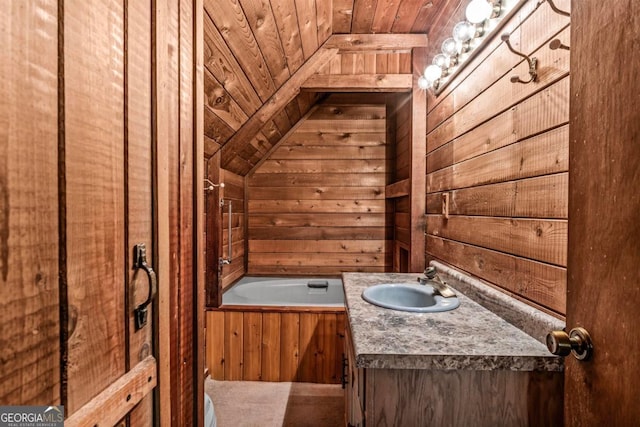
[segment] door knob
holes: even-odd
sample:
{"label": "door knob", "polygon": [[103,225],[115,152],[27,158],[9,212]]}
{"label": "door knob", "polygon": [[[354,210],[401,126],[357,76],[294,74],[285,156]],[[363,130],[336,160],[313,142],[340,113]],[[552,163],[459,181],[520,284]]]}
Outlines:
{"label": "door knob", "polygon": [[583,361],[589,360],[593,352],[593,345],[589,334],[584,328],[576,327],[568,333],[562,330],[560,331],[553,331],[547,334],[546,341],[547,347],[552,354],[565,357],[572,353],[576,359]]}

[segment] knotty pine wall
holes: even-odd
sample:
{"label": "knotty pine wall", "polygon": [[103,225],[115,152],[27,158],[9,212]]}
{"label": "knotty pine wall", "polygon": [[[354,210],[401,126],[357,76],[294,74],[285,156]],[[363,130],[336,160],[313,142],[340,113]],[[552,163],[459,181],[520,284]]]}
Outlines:
{"label": "knotty pine wall", "polygon": [[385,186],[390,178],[387,162],[386,109],[385,104],[353,105],[325,105],[320,106],[309,118],[248,177],[248,274],[319,275],[337,275],[343,271],[363,271],[376,272],[387,271],[391,265],[391,218],[385,202]]}
{"label": "knotty pine wall", "polygon": [[[569,86],[569,52],[565,50],[549,50],[548,43],[556,37],[568,45],[570,37],[569,18],[554,13],[546,2],[539,6],[532,0],[519,11],[503,32],[512,32],[511,39],[515,48],[537,57],[539,61],[537,82],[530,84],[513,84],[508,79],[515,74],[526,76],[527,68],[497,37],[438,98],[431,95],[428,100],[427,159],[427,224],[426,259],[438,259],[470,273],[533,305],[540,306],[560,316],[564,315],[566,302]],[[450,196],[449,219],[441,213],[443,194]],[[560,9],[569,10],[570,1],[557,1]]]}

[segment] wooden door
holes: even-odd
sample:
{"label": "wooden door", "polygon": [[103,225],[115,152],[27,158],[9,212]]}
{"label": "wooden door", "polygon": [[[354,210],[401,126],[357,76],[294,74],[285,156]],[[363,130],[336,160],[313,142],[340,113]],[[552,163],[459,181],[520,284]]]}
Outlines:
{"label": "wooden door", "polygon": [[[2,191],[2,274],[0,313],[3,340],[0,373],[0,405],[65,405],[66,425],[114,425],[122,421],[134,426],[152,425],[154,417],[152,392],[157,383],[157,367],[153,343],[154,315],[150,304],[145,327],[137,328],[134,323],[134,309],[149,297],[149,274],[134,266],[134,245],[144,242],[149,265],[154,260],[152,152],[152,74],[151,1],[72,0],[31,2],[17,0],[3,6],[1,35],[10,59],[2,61],[2,132],[0,180]],[[10,341],[22,343],[17,348]]]}
{"label": "wooden door", "polygon": [[594,353],[591,360],[580,362],[570,356],[566,358],[565,389],[565,421],[568,426],[637,426],[640,414],[637,395],[640,378],[638,327],[640,315],[640,82],[638,75],[640,60],[637,49],[640,44],[640,1],[609,1],[604,8],[599,0],[573,0],[572,5],[570,139],[570,174],[567,329],[580,326],[587,329],[593,341]]}
{"label": "wooden door", "polygon": [[63,385],[63,400],[70,425],[110,425],[118,422],[128,411],[133,425],[150,425],[153,419],[153,400],[150,394],[156,383],[156,363],[152,340],[154,324],[150,305],[146,325],[138,329],[134,323],[134,309],[149,297],[150,275],[134,265],[134,245],[146,244],[147,264],[153,264],[154,246],[152,208],[152,132],[151,1],[65,0],[60,29],[63,33],[62,60],[64,131],[59,169],[64,169],[64,183],[59,183],[60,196],[65,214],[61,244],[66,260],[66,279],[61,288],[63,318],[68,318],[65,337],[66,381]]}

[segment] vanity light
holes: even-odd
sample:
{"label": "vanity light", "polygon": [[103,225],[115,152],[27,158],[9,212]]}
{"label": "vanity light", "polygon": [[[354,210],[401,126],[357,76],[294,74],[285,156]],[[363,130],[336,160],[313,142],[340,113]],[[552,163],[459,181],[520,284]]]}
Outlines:
{"label": "vanity light", "polygon": [[442,71],[446,70],[451,64],[451,58],[446,55],[441,53],[441,54],[436,55],[433,59],[432,64],[436,65],[442,69]]}
{"label": "vanity light", "polygon": [[426,67],[424,74],[425,79],[430,83],[430,86],[433,86],[434,81],[435,82],[442,76],[443,72],[442,68],[437,65],[433,64]]}
{"label": "vanity light", "polygon": [[447,38],[443,43],[441,48],[444,55],[446,55],[450,57],[453,57],[459,53],[458,46],[458,44],[454,38]]}
{"label": "vanity light", "polygon": [[472,0],[467,7],[465,13],[467,20],[471,23],[475,24],[479,24],[490,18],[493,12],[493,5],[486,0]]}
{"label": "vanity light", "polygon": [[424,76],[420,76],[418,80],[418,86],[419,88],[424,90],[428,89],[432,87],[432,83],[427,80]]}
{"label": "vanity light", "polygon": [[467,21],[462,21],[455,25],[453,29],[453,39],[458,42],[464,43],[469,41],[476,36],[476,26]]}
{"label": "vanity light", "polygon": [[490,33],[499,25],[502,13],[510,15],[516,1],[522,4],[527,0],[471,0],[465,11],[467,20],[458,23],[453,27],[452,37],[445,39],[441,46],[442,53],[437,54],[433,59],[432,64],[426,68],[423,76],[425,81],[418,79],[419,88],[431,89],[437,94],[443,84],[447,82],[442,77],[450,76],[457,71],[458,65],[474,55],[472,50],[480,45],[486,33]]}

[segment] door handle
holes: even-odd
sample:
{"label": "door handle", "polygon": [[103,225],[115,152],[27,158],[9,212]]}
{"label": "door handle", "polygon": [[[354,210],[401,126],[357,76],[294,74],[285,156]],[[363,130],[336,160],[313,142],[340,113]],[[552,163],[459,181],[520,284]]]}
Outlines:
{"label": "door handle", "polygon": [[345,389],[347,384],[349,383],[348,378],[348,371],[347,373],[348,365],[348,361],[347,356],[346,358],[344,354],[342,354],[342,366],[341,381],[342,389]]}
{"label": "door handle", "polygon": [[148,305],[152,302],[157,290],[157,280],[156,275],[152,267],[147,263],[146,252],[146,247],[144,243],[141,243],[134,246],[134,269],[143,269],[147,274],[149,281],[149,290],[148,297],[145,301],[135,308],[134,312],[135,322],[135,327],[136,331],[145,326],[147,322],[148,312]]}
{"label": "door handle", "polygon": [[581,361],[586,361],[593,355],[593,345],[589,334],[586,329],[577,326],[568,333],[563,330],[559,331],[553,331],[546,335],[546,343],[549,350],[552,354],[564,357],[573,354],[575,358]]}

